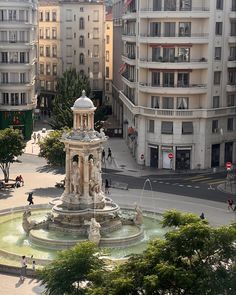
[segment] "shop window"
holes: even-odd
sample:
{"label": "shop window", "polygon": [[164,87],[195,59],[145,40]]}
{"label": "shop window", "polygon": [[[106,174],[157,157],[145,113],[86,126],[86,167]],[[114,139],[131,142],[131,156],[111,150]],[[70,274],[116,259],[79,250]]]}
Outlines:
{"label": "shop window", "polygon": [[163,121],[161,124],[161,133],[164,134],[173,134],[173,122],[171,122]]}
{"label": "shop window", "polygon": [[182,134],[193,134],[193,123],[191,122],[182,122]]}

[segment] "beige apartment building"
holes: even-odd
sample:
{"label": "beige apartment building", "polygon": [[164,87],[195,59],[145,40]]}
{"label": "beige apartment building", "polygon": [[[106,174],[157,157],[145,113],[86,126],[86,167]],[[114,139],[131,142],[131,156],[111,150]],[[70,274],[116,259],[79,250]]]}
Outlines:
{"label": "beige apartment building", "polygon": [[105,103],[108,105],[112,105],[113,102],[112,97],[112,90],[113,70],[113,26],[112,15],[111,13],[106,15],[105,30]]}
{"label": "beige apartment building", "polygon": [[90,80],[90,84],[95,99],[98,104],[102,102],[104,86],[104,74],[105,70],[104,61],[104,44],[105,14],[104,5],[103,1],[56,0],[52,1],[39,0],[39,71],[40,83],[42,91],[41,98],[44,94],[43,103],[50,108],[51,100],[55,94],[56,84],[57,78],[61,76],[63,72],[70,68],[74,68],[82,75],[87,75]]}
{"label": "beige apartment building", "polygon": [[30,139],[33,128],[33,124],[34,110],[36,106],[36,82],[37,46],[37,1],[33,0],[7,0],[9,1],[0,0],[0,130],[9,127],[20,130],[26,139]]}
{"label": "beige apartment building", "polygon": [[124,4],[125,12],[122,17],[123,23],[123,31],[122,36],[123,46],[121,71],[123,84],[119,97],[123,105],[123,117],[124,135],[138,163],[157,168],[174,169],[201,169],[222,166],[228,161],[236,163],[236,0],[148,0],[144,1],[126,0]]}

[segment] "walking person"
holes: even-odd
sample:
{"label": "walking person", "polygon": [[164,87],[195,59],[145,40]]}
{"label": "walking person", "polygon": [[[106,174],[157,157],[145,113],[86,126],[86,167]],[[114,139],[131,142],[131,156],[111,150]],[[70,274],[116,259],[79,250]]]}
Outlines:
{"label": "walking person", "polygon": [[203,219],[201,220],[205,219],[205,216],[203,212],[202,212],[200,216],[199,215],[200,219]]}
{"label": "walking person", "polygon": [[22,256],[21,261],[21,266],[20,275],[20,279],[22,282],[25,278],[26,274],[26,270],[27,266],[26,257],[24,256]]}
{"label": "walking person", "polygon": [[40,142],[41,136],[39,132],[37,135],[38,144]]}
{"label": "walking person", "polygon": [[105,179],[105,194],[110,194],[109,189],[109,184],[108,179]]}
{"label": "walking person", "polygon": [[103,148],[102,153],[102,162],[106,161],[105,160],[105,150]]}
{"label": "walking person", "polygon": [[37,137],[35,131],[32,136],[32,137],[34,141],[34,145],[36,143],[36,139]]}
{"label": "walking person", "polygon": [[34,204],[33,199],[33,192],[30,192],[28,196],[27,200],[29,203],[29,205],[33,205]]}
{"label": "walking person", "polygon": [[112,153],[110,148],[108,148],[108,152],[107,161],[110,157],[110,160],[112,160]]}
{"label": "walking person", "polygon": [[230,210],[234,211],[233,205],[234,203],[232,199],[228,199],[227,201],[228,207],[229,212]]}

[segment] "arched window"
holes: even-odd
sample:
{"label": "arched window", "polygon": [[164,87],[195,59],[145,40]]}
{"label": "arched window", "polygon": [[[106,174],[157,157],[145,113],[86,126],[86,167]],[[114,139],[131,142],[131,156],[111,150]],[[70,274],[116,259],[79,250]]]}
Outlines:
{"label": "arched window", "polygon": [[79,41],[79,47],[85,48],[83,47],[85,47],[84,36],[80,36]]}
{"label": "arched window", "polygon": [[79,62],[80,64],[84,64],[84,54],[82,53],[80,53],[79,58]]}
{"label": "arched window", "polygon": [[79,22],[79,29],[84,29],[84,18],[82,17],[80,17]]}

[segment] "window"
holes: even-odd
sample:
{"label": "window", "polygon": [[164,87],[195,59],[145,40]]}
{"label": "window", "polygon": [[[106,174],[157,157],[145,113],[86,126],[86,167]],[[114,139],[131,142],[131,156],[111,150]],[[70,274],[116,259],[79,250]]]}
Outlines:
{"label": "window", "polygon": [[93,13],[93,21],[95,22],[99,21],[99,11],[98,10],[94,10]]}
{"label": "window", "polygon": [[74,55],[76,55],[76,50],[74,50]]}
{"label": "window", "polygon": [[84,48],[85,46],[84,42],[85,44],[84,40],[84,36],[80,36],[79,41],[79,46],[80,48]]}
{"label": "window", "polygon": [[42,46],[39,47],[39,52],[40,56],[44,56],[44,47]]}
{"label": "window", "polygon": [[80,64],[84,64],[84,54],[82,53],[80,53],[79,58],[79,62]]}
{"label": "window", "polygon": [[50,46],[46,46],[45,50],[46,48],[46,57],[50,57]]}
{"label": "window", "polygon": [[222,52],[221,48],[222,47],[215,47],[215,60],[221,60],[221,50]]}
{"label": "window", "polygon": [[46,34],[46,39],[50,39],[50,28],[46,28],[46,32],[45,30]]}
{"label": "window", "polygon": [[231,68],[228,72],[228,84],[231,85],[236,85],[236,70],[232,68],[232,70]]}
{"label": "window", "polygon": [[178,48],[178,61],[181,62],[187,62],[185,61],[189,62],[190,60],[190,48]]}
{"label": "window", "polygon": [[227,131],[233,131],[234,129],[234,125],[233,127],[234,123],[234,119],[232,118],[228,118],[227,121]]}
{"label": "window", "polygon": [[46,66],[46,75],[50,75],[50,71],[51,73],[50,68],[50,64],[47,63]]}
{"label": "window", "polygon": [[218,35],[222,35],[222,31],[223,23],[221,22],[216,22],[215,29],[215,34]]}
{"label": "window", "polygon": [[39,38],[42,39],[44,38],[43,29],[44,28],[40,28],[39,31]]}
{"label": "window", "polygon": [[107,91],[109,91],[110,90],[109,83],[107,83],[105,84],[106,90]]}
{"label": "window", "polygon": [[94,62],[93,65],[93,73],[95,73],[95,74],[99,72],[99,63],[98,62]]}
{"label": "window", "polygon": [[8,53],[6,52],[1,52],[1,62],[3,63],[7,63],[8,61]]}
{"label": "window", "polygon": [[175,48],[163,48],[163,61],[166,62],[173,62],[175,58]]}
{"label": "window", "polygon": [[161,124],[161,133],[164,134],[173,134],[173,122],[162,121]]}
{"label": "window", "polygon": [[57,64],[53,64],[53,75],[56,76],[57,74]]}
{"label": "window", "polygon": [[230,94],[232,95],[228,95],[227,100],[227,105],[228,107],[233,106],[235,106],[235,100],[236,102],[235,95],[236,94]]}
{"label": "window", "polygon": [[175,23],[173,22],[165,22],[164,25],[164,36],[167,37],[175,37]]}
{"label": "window", "polygon": [[156,62],[161,60],[160,55],[160,47],[152,47],[152,61]]}
{"label": "window", "polygon": [[52,11],[52,21],[56,22],[57,18],[57,16],[56,11]]}
{"label": "window", "polygon": [[161,23],[159,22],[151,22],[150,25],[150,35],[153,37],[157,36],[161,36]]}
{"label": "window", "polygon": [[56,28],[52,28],[52,39],[56,39],[57,37],[57,29]]}
{"label": "window", "polygon": [[52,55],[53,57],[57,57],[57,46],[53,45],[55,46],[52,46]]}
{"label": "window", "polygon": [[157,72],[153,71],[152,74],[152,86],[156,87],[154,86],[160,86],[160,72]]}
{"label": "window", "polygon": [[154,133],[154,120],[148,120],[148,132],[150,133]]}
{"label": "window", "polygon": [[72,57],[72,45],[67,45],[66,48],[66,56],[68,57]]}
{"label": "window", "polygon": [[17,93],[13,93],[9,94],[11,95],[11,105],[19,105],[19,94]]}
{"label": "window", "polygon": [[16,21],[16,10],[8,10],[8,17],[9,21]]}
{"label": "window", "polygon": [[39,13],[39,21],[43,21],[43,12],[41,10]]}
{"label": "window", "polygon": [[217,133],[218,131],[218,120],[212,120],[212,133]]}
{"label": "window", "polygon": [[223,0],[216,0],[216,9],[219,10],[223,10]]}
{"label": "window", "polygon": [[94,79],[93,82],[93,89],[98,89],[98,79]]}
{"label": "window", "polygon": [[20,52],[20,63],[28,63],[29,61],[29,52]]}
{"label": "window", "polygon": [[109,78],[109,67],[106,67],[106,72],[105,70],[106,74],[106,78]]}
{"label": "window", "polygon": [[180,37],[184,37],[188,36],[187,37],[191,36],[191,23],[189,22],[180,22],[179,25],[179,35]]}
{"label": "window", "polygon": [[76,14],[74,14],[74,21],[76,21]]}
{"label": "window", "polygon": [[99,45],[94,45],[93,48],[93,57],[99,57]]}
{"label": "window", "polygon": [[0,31],[0,40],[3,41],[7,41],[7,31]]}
{"label": "window", "polygon": [[165,109],[173,109],[174,107],[174,102],[173,104],[174,100],[173,97],[163,97],[162,100],[162,108]]}
{"label": "window", "polygon": [[82,29],[80,30],[84,29],[84,19],[82,16],[79,20],[79,29]]}
{"label": "window", "polygon": [[[99,37],[99,29],[97,28],[93,28],[93,39],[98,39]],[[108,41],[107,44],[109,43]]]}
{"label": "window", "polygon": [[46,81],[46,90],[50,90],[48,91],[52,90],[51,84],[53,84],[49,81]]}
{"label": "window", "polygon": [[10,43],[14,43],[17,42],[17,31],[9,31],[9,41]]}
{"label": "window", "polygon": [[219,104],[220,98],[219,96],[213,96],[213,108],[219,108]]}
{"label": "window", "polygon": [[159,108],[160,102],[160,97],[158,96],[151,96],[151,108]]}
{"label": "window", "polygon": [[164,10],[167,11],[176,11],[176,0],[165,0],[164,3]]}
{"label": "window", "polygon": [[10,63],[17,63],[18,61],[18,52],[9,52],[9,59]]}
{"label": "window", "polygon": [[109,44],[110,42],[110,36],[108,35],[106,35],[106,44]]}
{"label": "window", "polygon": [[109,62],[109,51],[106,51],[106,62]]}
{"label": "window", "polygon": [[2,73],[1,75],[1,79],[2,83],[6,84],[7,82],[8,84],[8,73]]}
{"label": "window", "polygon": [[25,11],[23,10],[19,10],[19,20],[22,21],[29,21],[27,20],[26,20],[25,15]]}
{"label": "window", "polygon": [[80,7],[80,12],[83,12],[84,10],[84,8],[82,7]]}
{"label": "window", "polygon": [[40,80],[40,88],[43,89],[45,88],[45,81],[44,80]]}
{"label": "window", "polygon": [[189,98],[187,97],[177,97],[177,109],[188,109],[189,107]]}
{"label": "window", "polygon": [[231,30],[230,35],[232,36],[236,36],[236,20],[234,19],[235,20],[231,20],[230,24],[231,26]]}
{"label": "window", "polygon": [[72,28],[71,27],[67,27],[66,30],[66,39],[72,39]]}
{"label": "window", "polygon": [[3,93],[2,98],[3,96],[3,103],[4,105],[8,105],[9,103],[9,94],[7,93]]}
{"label": "window", "polygon": [[193,123],[191,122],[182,122],[182,134],[193,134]]}
{"label": "window", "polygon": [[72,21],[72,10],[67,9],[66,12],[66,20],[67,22]]}
{"label": "window", "polygon": [[40,64],[40,74],[43,75],[44,75],[44,64]]}
{"label": "window", "polygon": [[189,87],[189,73],[178,73],[177,80],[177,86],[180,87]]}
{"label": "window", "polygon": [[166,74],[164,71],[163,76],[163,87],[174,87],[174,73],[167,72]]}
{"label": "window", "polygon": [[45,21],[50,21],[50,13],[51,12],[47,11],[45,13]]}
{"label": "window", "polygon": [[26,103],[26,93],[20,93],[20,103],[21,105],[25,105]]}
{"label": "window", "polygon": [[232,0],[232,11],[236,11],[236,0]]}
{"label": "window", "polygon": [[161,11],[162,1],[163,0],[153,0],[153,11]]}
{"label": "window", "polygon": [[230,47],[230,53],[229,60],[235,61],[236,59],[236,47]]}
{"label": "window", "polygon": [[180,0],[180,4],[179,8],[180,6],[180,11],[191,11],[192,7],[192,0]]}
{"label": "window", "polygon": [[221,72],[219,71],[215,71],[214,74],[214,85],[219,85],[221,81]]}

